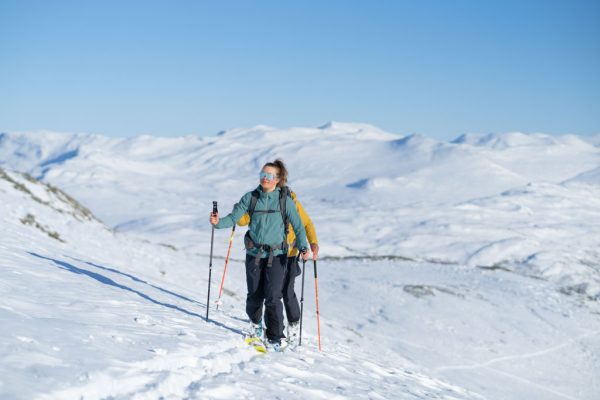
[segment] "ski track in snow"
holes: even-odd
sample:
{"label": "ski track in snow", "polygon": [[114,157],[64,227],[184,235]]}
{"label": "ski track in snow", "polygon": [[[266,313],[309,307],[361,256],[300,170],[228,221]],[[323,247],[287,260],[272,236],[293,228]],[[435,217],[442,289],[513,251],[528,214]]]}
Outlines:
{"label": "ski track in snow", "polygon": [[579,398],[552,389],[546,386],[538,384],[532,381],[508,372],[490,367],[495,364],[524,359],[540,357],[578,343],[582,339],[599,335],[600,331],[595,331],[580,335],[574,338],[570,338],[566,341],[555,346],[530,353],[519,355],[504,356],[491,359],[483,363],[477,363],[466,365],[454,365],[437,367],[434,371],[439,372],[458,370],[485,369],[494,373],[503,375],[509,378],[537,388],[543,392],[547,392],[561,398],[572,400],[579,400]]}
{"label": "ski track in snow", "polygon": [[444,366],[436,368],[436,371],[473,369],[478,368],[487,367],[493,364],[520,359],[539,357],[575,344],[578,344],[581,339],[593,336],[600,334],[600,331],[593,331],[595,332],[586,333],[574,338],[570,338],[566,341],[555,346],[529,353],[518,355],[505,356],[491,359],[483,363],[478,363],[470,365],[462,365]]}

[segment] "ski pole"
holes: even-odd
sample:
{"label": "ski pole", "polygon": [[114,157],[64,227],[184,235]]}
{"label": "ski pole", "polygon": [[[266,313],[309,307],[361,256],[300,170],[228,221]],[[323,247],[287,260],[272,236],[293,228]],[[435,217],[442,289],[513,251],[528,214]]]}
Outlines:
{"label": "ski pole", "polygon": [[232,229],[231,235],[229,241],[229,245],[227,254],[224,267],[218,298],[216,302],[216,309],[218,310],[221,303],[222,293],[228,262],[231,250],[234,235],[236,226],[235,224]]}
{"label": "ski pole", "polygon": [[302,278],[301,295],[301,301],[300,299],[301,305],[301,315],[300,322],[299,341],[299,346],[301,345],[302,335],[302,326],[303,314],[304,294],[305,270],[306,260],[303,260]]}
{"label": "ski pole", "polygon": [[316,312],[318,328],[318,343],[319,351],[321,351],[321,345],[320,324],[320,315],[319,311],[318,294],[318,288],[317,267],[317,260],[315,259],[313,260],[314,264],[314,271],[315,283],[316,305]]}
{"label": "ski pole", "polygon": [[[206,306],[206,320],[208,321],[209,314],[210,298],[210,289],[211,285],[212,267],[213,248],[214,238],[214,233],[215,229],[214,225],[212,226],[211,239],[210,255],[209,268],[208,291],[208,296]],[[217,201],[213,201],[213,214],[219,213],[218,212],[217,205]]]}

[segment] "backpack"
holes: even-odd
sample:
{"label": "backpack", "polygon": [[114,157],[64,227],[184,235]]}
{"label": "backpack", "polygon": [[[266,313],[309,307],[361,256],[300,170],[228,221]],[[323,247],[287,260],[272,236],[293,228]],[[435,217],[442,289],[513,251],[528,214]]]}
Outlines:
{"label": "backpack", "polygon": [[[280,211],[284,223],[285,235],[286,241],[289,231],[289,221],[286,212],[286,204],[288,196],[291,200],[292,194],[292,190],[287,186],[283,186],[285,187],[280,188],[279,201],[280,207]],[[252,196],[250,204],[247,212],[248,212],[250,218],[250,222],[252,221],[252,217],[255,211],[255,208],[261,193],[258,188],[252,191]],[[266,210],[264,211],[258,211],[258,213],[274,213],[278,210]]]}
{"label": "backpack", "polygon": [[[266,246],[254,243],[250,237],[249,232],[247,230],[244,240],[246,249],[255,248],[259,249],[256,259],[256,266],[259,263],[261,255],[263,251],[268,251],[270,255],[268,262],[268,266],[271,267],[273,256],[273,250],[278,249],[282,249],[286,254],[288,250],[287,238],[289,231],[289,222],[286,211],[286,205],[288,196],[291,200],[291,196],[292,190],[286,186],[281,188],[280,187],[279,200],[280,210],[262,210],[256,211],[256,213],[262,214],[279,212],[281,213],[284,225],[284,236],[282,244],[274,247]],[[247,211],[250,218],[249,226],[255,213],[255,212],[255,208],[261,193],[258,188],[251,192],[252,198]]]}

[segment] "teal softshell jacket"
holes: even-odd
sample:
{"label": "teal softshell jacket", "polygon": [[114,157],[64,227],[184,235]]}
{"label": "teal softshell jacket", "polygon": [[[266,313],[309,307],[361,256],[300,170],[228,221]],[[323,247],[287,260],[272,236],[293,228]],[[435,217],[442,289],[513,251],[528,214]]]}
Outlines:
{"label": "teal softshell jacket", "polygon": [[[277,187],[273,192],[263,192],[262,188],[259,184],[258,189],[260,194],[249,228],[250,235],[255,244],[275,246],[286,241],[284,222],[280,210],[279,196],[281,188]],[[286,214],[288,219],[292,226],[297,238],[297,248],[302,249],[308,249],[306,233],[294,202],[291,198],[286,201]],[[248,192],[242,196],[239,202],[235,204],[232,212],[219,220],[215,227],[219,229],[232,227],[248,210],[251,202],[252,192]],[[257,255],[258,249],[250,249],[246,252],[251,255]],[[276,256],[286,253],[282,250],[274,250],[272,254]],[[258,211],[266,211],[269,210],[274,210],[278,212],[264,213],[258,213]],[[266,258],[269,254],[266,251],[261,258]]]}

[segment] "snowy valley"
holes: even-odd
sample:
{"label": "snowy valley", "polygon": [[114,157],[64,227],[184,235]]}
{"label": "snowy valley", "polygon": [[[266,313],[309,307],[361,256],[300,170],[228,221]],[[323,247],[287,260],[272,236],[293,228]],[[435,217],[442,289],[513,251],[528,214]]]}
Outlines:
{"label": "snowy valley", "polygon": [[[402,137],[365,124],[330,123],[317,128],[278,129],[265,126],[227,131],[212,137],[137,138],[117,139],[96,135],[41,132],[0,134],[0,398],[5,399],[266,399],[428,399],[595,399],[600,397],[600,149],[598,138],[515,133],[461,136],[447,143],[416,135]],[[257,186],[260,166],[278,157],[285,159],[290,171],[290,184],[314,221],[320,241],[319,288],[323,351],[318,351],[312,262],[307,263],[303,346],[295,352],[259,355],[243,343],[240,336],[246,327],[242,229],[236,231],[221,311],[211,304],[209,323],[205,319],[211,229],[207,219],[213,199],[224,216],[244,193]],[[215,301],[231,231],[215,232],[211,303]]]}

